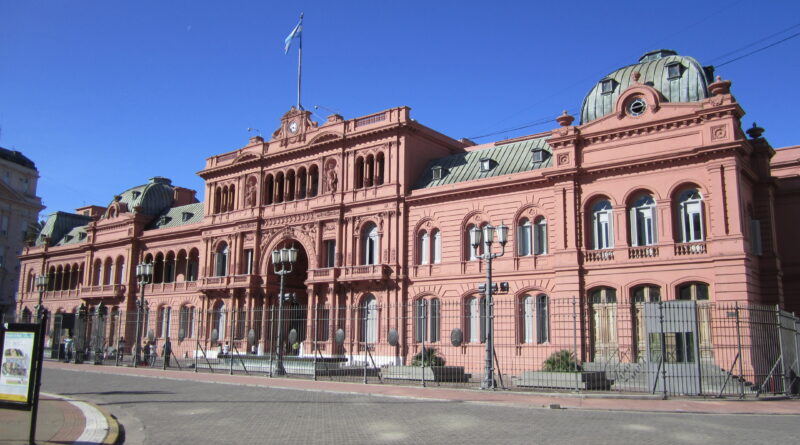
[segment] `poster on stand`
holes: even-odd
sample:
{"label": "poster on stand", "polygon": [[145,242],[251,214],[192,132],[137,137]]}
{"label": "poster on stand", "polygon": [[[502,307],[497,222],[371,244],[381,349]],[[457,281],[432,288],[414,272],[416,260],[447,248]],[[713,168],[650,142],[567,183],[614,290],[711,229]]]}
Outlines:
{"label": "poster on stand", "polygon": [[27,404],[31,403],[35,361],[36,328],[34,324],[27,328],[5,329],[0,340],[2,344],[2,356],[0,356],[0,402],[13,402]]}

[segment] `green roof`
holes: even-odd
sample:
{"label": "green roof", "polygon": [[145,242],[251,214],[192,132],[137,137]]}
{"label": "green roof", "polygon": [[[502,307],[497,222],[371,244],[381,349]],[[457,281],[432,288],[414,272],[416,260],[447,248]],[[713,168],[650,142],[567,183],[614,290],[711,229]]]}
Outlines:
{"label": "green roof", "polygon": [[141,208],[140,213],[148,215],[158,215],[170,207],[173,201],[174,192],[171,184],[171,180],[161,177],[154,177],[146,184],[134,187],[125,191],[117,197],[114,198],[127,205],[128,211],[133,212],[138,205]]}
{"label": "green roof", "polygon": [[148,227],[147,230],[162,229],[177,227],[185,225],[200,223],[203,218],[203,201],[182,206],[171,208],[161,215],[155,218]]}
{"label": "green roof", "polygon": [[62,239],[75,228],[81,226],[85,226],[93,219],[89,216],[75,214],[58,211],[48,215],[45,224],[40,233],[36,241],[35,245],[40,246],[45,244],[42,236],[50,238],[50,245],[62,245]]}
{"label": "green roof", "polygon": [[[552,160],[551,149],[547,142],[548,136],[537,138],[490,147],[474,151],[456,154],[435,160],[429,163],[424,171],[415,184],[414,189],[420,189],[475,180],[484,178],[501,176],[549,167]],[[532,162],[532,149],[541,149],[545,152],[542,162]],[[492,168],[485,172],[481,172],[481,162],[484,158],[491,160]],[[434,170],[441,168],[441,179],[434,179]]]}
{"label": "green roof", "polygon": [[[632,73],[638,71],[641,75],[639,82],[643,84],[647,84],[659,91],[667,102],[695,102],[709,97],[707,85],[712,82],[713,67],[704,68],[692,57],[678,55],[674,50],[656,50],[645,54],[640,58],[639,63],[620,68],[602,79],[591,89],[584,99],[581,112],[581,123],[584,124],[613,112],[616,101],[624,91],[633,84]],[[670,79],[667,67],[676,63],[681,65],[680,76]],[[605,80],[612,80],[613,91],[604,93],[602,89]]]}
{"label": "green roof", "polygon": [[88,242],[88,238],[86,230],[86,226],[79,226],[75,227],[71,230],[58,241],[55,245],[59,246],[77,244]]}

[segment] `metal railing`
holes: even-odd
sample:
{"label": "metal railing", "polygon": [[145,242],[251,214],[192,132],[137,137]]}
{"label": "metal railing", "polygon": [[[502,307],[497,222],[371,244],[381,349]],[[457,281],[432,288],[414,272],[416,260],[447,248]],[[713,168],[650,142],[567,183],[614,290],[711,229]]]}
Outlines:
{"label": "metal railing", "polygon": [[[751,396],[797,393],[800,370],[800,323],[796,317],[773,306],[727,302],[588,303],[577,299],[517,298],[500,295],[494,301],[494,367],[499,386],[506,389],[548,391],[619,391],[670,395]],[[485,322],[480,302],[427,299],[403,305],[336,306],[328,305],[306,306],[287,304],[280,315],[274,306],[203,312],[189,308],[149,311],[143,317],[143,366],[167,367],[197,372],[258,373],[272,376],[276,372],[277,338],[284,339],[282,363],[289,377],[366,382],[479,387],[485,363]],[[53,314],[47,331],[51,357],[112,365],[131,365],[137,312],[111,312],[105,315]],[[280,316],[284,332],[279,336],[276,330]]]}

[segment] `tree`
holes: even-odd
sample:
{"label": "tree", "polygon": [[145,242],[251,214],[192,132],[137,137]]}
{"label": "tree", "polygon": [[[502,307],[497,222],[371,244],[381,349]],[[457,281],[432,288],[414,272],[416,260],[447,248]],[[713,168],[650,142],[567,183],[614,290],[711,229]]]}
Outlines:
{"label": "tree", "polygon": [[29,246],[34,246],[39,236],[45,225],[45,220],[30,223],[26,229],[24,240],[25,244]]}

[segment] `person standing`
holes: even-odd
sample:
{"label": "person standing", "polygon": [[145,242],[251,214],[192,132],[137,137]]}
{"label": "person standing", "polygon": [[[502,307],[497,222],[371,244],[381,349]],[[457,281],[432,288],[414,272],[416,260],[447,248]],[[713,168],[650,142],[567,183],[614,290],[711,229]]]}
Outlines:
{"label": "person standing", "polygon": [[169,367],[170,365],[170,357],[172,352],[171,349],[171,343],[169,337],[166,337],[162,352],[165,367]]}
{"label": "person standing", "polygon": [[117,344],[116,363],[119,364],[122,360],[123,362],[125,344],[124,337],[120,337]]}

